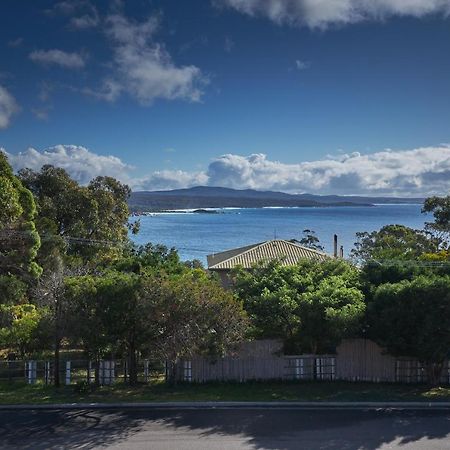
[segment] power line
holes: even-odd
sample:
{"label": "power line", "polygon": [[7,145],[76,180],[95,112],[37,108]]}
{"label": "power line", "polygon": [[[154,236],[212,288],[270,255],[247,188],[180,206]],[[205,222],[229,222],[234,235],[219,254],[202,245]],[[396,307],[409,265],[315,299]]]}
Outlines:
{"label": "power line", "polygon": [[[95,245],[113,247],[123,246],[127,246],[128,244],[121,241],[100,240],[96,239],[76,237],[64,235],[55,235],[49,234],[43,233],[45,234],[39,234],[40,239],[44,241],[51,241],[59,238],[68,243],[74,243],[84,245]],[[0,239],[5,238],[20,240],[26,237],[30,238],[32,232],[28,231],[8,230],[0,231]]]}

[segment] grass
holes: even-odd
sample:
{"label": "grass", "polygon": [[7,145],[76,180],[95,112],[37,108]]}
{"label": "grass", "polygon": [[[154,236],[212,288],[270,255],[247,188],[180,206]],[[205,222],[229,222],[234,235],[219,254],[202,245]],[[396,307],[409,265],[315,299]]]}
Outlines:
{"label": "grass", "polygon": [[12,404],[31,403],[35,404],[56,403],[72,403],[95,402],[101,403],[124,402],[160,402],[183,401],[381,401],[450,401],[450,387],[432,387],[420,385],[384,384],[343,382],[263,382],[191,384],[181,384],[172,388],[161,382],[157,382],[151,385],[140,385],[133,387],[122,383],[98,388],[90,392],[82,392],[75,386],[66,386],[58,388],[41,384],[29,385],[22,383],[0,382],[0,404]]}

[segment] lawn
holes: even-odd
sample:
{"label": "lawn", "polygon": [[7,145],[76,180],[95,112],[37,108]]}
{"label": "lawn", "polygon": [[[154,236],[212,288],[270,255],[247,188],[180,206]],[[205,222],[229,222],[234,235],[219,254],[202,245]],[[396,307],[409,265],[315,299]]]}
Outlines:
{"label": "lawn", "polygon": [[101,387],[89,392],[82,392],[75,386],[66,386],[59,388],[40,384],[28,385],[21,383],[0,382],[0,404],[41,403],[72,403],[95,402],[103,403],[120,402],[161,402],[184,401],[378,401],[382,402],[393,401],[450,401],[450,387],[439,387],[433,388],[423,385],[412,385],[337,382],[264,382],[191,384],[183,384],[173,387],[168,386],[162,382],[158,382],[151,385],[141,385],[134,387],[121,383],[106,387]]}

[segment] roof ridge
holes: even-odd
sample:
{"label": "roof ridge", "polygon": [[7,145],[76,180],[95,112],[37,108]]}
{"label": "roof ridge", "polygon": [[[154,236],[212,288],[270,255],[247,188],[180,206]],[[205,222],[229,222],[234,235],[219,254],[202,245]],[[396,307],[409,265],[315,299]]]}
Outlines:
{"label": "roof ridge", "polygon": [[243,264],[246,268],[252,261],[261,260],[270,260],[275,258],[284,260],[285,258],[293,263],[301,258],[324,260],[333,257],[326,253],[300,245],[294,242],[288,241],[284,239],[271,239],[263,242],[248,246],[246,250],[239,253],[233,253],[225,259],[218,261],[214,264],[211,264],[208,268],[212,270],[230,269],[238,265]]}
{"label": "roof ridge", "polygon": [[228,258],[224,260],[217,263],[210,267],[210,269],[219,264],[223,264],[234,259],[238,256],[241,256],[246,254],[256,249],[269,242],[271,241],[263,241],[263,242],[255,244],[255,245],[241,253],[239,253]]}

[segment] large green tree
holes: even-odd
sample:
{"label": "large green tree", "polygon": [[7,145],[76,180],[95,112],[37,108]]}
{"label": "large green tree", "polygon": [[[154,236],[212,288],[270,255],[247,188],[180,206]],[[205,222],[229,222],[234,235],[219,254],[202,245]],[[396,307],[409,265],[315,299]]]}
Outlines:
{"label": "large green tree", "polygon": [[426,253],[432,253],[438,250],[440,241],[423,230],[416,230],[403,225],[386,225],[377,231],[369,232],[361,232],[357,233],[357,241],[351,252],[351,257],[359,263],[364,264],[372,261],[379,262],[390,262],[398,260],[416,260]]}
{"label": "large green tree", "polygon": [[203,355],[215,358],[222,356],[235,345],[242,340],[247,330],[248,323],[242,304],[229,292],[225,290],[214,280],[209,279],[201,270],[193,270],[182,276],[173,278],[162,278],[158,276],[149,277],[144,284],[143,295],[152,306],[151,318],[154,322],[155,337],[150,345],[158,357],[168,362],[169,383],[175,383],[178,377],[177,369],[180,358],[187,358],[197,355]]}
{"label": "large green tree", "polygon": [[73,299],[73,316],[78,324],[75,337],[83,346],[89,355],[99,361],[106,353],[125,357],[128,361],[130,384],[136,384],[138,360],[143,355],[149,356],[168,361],[171,382],[176,380],[176,369],[179,358],[198,354],[219,355],[241,339],[246,330],[246,321],[242,306],[230,293],[223,290],[216,282],[211,280],[201,270],[191,270],[179,275],[170,275],[163,272],[137,275],[133,273],[107,272],[99,276],[87,276],[69,280],[69,291]]}
{"label": "large green tree", "polygon": [[39,236],[36,230],[34,221],[36,213],[35,203],[31,192],[23,186],[19,179],[14,175],[5,154],[0,151],[0,275],[29,280],[39,275],[41,271],[35,260],[40,244]]}
{"label": "large green tree", "polygon": [[364,313],[365,306],[359,284],[359,275],[357,269],[345,261],[331,260],[323,262],[305,260],[294,266],[283,266],[276,261],[256,266],[250,271],[238,269],[234,275],[236,291],[250,317],[253,328],[253,334],[257,337],[280,338],[285,341],[285,350],[289,352],[300,352],[321,353],[333,350],[342,338],[355,332]]}
{"label": "large green tree", "polygon": [[[125,357],[128,361],[129,376],[131,384],[135,384],[137,380],[137,360],[144,345],[148,344],[152,337],[153,324],[149,304],[142,295],[142,286],[143,278],[133,273],[124,273],[109,271],[99,276],[91,275],[69,279],[68,284],[69,294],[72,299],[72,310],[75,325],[72,334],[84,348],[88,356],[98,362],[107,354]],[[98,373],[96,373],[96,380],[98,383]]]}
{"label": "large green tree", "polygon": [[88,186],[82,186],[72,179],[64,169],[46,165],[38,172],[28,169],[20,170],[19,175],[23,183],[34,194],[38,207],[37,225],[43,241],[40,257],[43,262],[51,265],[55,254],[66,254],[75,258],[79,257],[85,261],[114,258],[121,254],[122,247],[126,241],[129,227],[137,232],[137,224],[129,224],[127,200],[130,194],[130,189],[111,177],[98,177],[92,180]]}
{"label": "large green tree", "polygon": [[[435,221],[426,223],[426,229],[434,235],[441,243],[440,249],[448,252],[450,250],[450,196],[444,197],[438,197],[434,196],[426,199],[423,206],[422,211],[424,213],[431,213]],[[447,254],[447,260],[448,258],[448,253]]]}
{"label": "large green tree", "polygon": [[371,337],[387,349],[389,353],[399,356],[408,356],[416,358],[425,363],[429,382],[437,384],[442,373],[444,362],[450,355],[450,276],[425,276],[421,275],[411,280],[404,280],[398,283],[386,283],[378,287],[373,298],[368,307],[368,315],[371,326]]}

